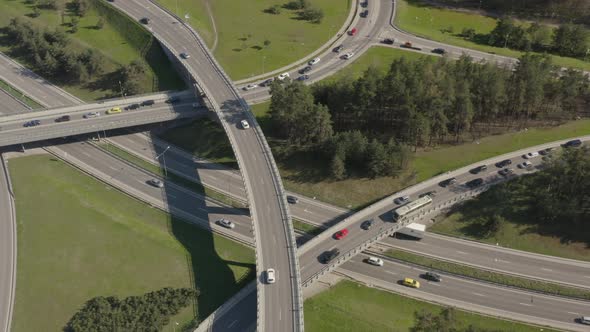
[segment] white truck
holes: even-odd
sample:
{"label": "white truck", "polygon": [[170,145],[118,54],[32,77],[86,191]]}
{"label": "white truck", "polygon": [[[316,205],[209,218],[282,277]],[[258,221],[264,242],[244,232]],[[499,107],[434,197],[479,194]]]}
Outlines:
{"label": "white truck", "polygon": [[423,238],[426,227],[426,226],[421,224],[415,223],[410,223],[410,224],[396,232],[392,236],[396,237],[396,234],[400,234],[414,238],[418,240],[422,239]]}

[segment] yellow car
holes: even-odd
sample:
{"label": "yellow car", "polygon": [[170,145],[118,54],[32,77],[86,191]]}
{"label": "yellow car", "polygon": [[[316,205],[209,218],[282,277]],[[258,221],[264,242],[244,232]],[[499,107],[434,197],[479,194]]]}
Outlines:
{"label": "yellow car", "polygon": [[122,111],[119,107],[116,107],[112,108],[106,111],[106,114],[112,114],[121,113]]}
{"label": "yellow car", "polygon": [[403,285],[414,288],[420,288],[420,284],[419,281],[409,278],[405,278],[402,283]]}

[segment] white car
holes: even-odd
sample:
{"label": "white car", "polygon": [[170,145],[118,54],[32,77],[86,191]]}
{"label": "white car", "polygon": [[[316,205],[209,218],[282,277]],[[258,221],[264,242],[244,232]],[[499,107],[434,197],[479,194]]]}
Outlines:
{"label": "white car", "polygon": [[240,122],[243,129],[247,129],[251,127],[250,126],[247,120],[241,120],[241,122]]}
{"label": "white car", "polygon": [[353,57],[354,55],[354,53],[353,52],[349,52],[345,54],[341,57],[346,60],[347,60]]}
{"label": "white car", "polygon": [[153,178],[155,179],[152,179],[148,180],[148,183],[153,186],[159,188],[163,188],[164,185],[163,184],[161,180]]}
{"label": "white car", "polygon": [[384,263],[383,260],[377,257],[370,257],[365,261],[369,264],[377,266],[383,266]]}
{"label": "white car", "polygon": [[532,163],[530,161],[526,161],[522,163],[517,165],[518,168],[524,169],[532,167]]}
{"label": "white car", "polygon": [[232,229],[235,228],[235,224],[232,222],[224,218],[217,220],[217,224],[218,224],[226,228]]}
{"label": "white car", "polygon": [[309,65],[311,66],[316,64],[320,62],[320,58],[318,57],[317,57],[313,59],[308,62]]}
{"label": "white car", "polygon": [[401,196],[403,197],[399,197],[395,199],[394,198],[394,203],[400,205],[398,204],[403,204],[408,202],[410,199],[410,197],[408,196]]}
{"label": "white car", "polygon": [[247,86],[243,87],[243,90],[248,91],[256,88],[259,86],[256,84],[248,84]]}
{"label": "white car", "polygon": [[279,80],[283,80],[287,78],[290,78],[290,74],[287,72],[281,74],[277,77],[278,79]]}
{"label": "white car", "polygon": [[275,272],[275,270],[271,268],[268,268],[266,272],[266,280],[268,284],[270,284],[275,283],[276,279]]}
{"label": "white car", "polygon": [[522,156],[524,157],[522,158],[529,159],[539,156],[539,153],[537,152],[530,152],[528,153]]}
{"label": "white car", "polygon": [[83,117],[86,118],[93,118],[101,116],[99,112],[89,112],[91,113],[84,114]]}

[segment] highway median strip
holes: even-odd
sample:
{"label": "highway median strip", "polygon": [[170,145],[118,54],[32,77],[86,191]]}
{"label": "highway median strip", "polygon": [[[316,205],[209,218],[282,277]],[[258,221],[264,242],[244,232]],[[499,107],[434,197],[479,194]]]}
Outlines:
{"label": "highway median strip", "polygon": [[293,218],[292,220],[294,228],[306,234],[311,236],[315,236],[319,234],[324,231],[324,229],[320,227],[312,225],[303,221]]}
{"label": "highway median strip", "polygon": [[590,300],[590,290],[565,286],[543,281],[528,279],[524,277],[514,276],[496,272],[488,271],[468,266],[422,256],[401,250],[391,250],[385,251],[384,255],[398,261],[419,265],[426,268],[459,276],[471,278],[512,287],[524,289],[547,294],[586,300]]}
{"label": "highway median strip", "polygon": [[169,171],[169,170],[165,172],[162,168],[132,154],[112,144],[104,143],[98,143],[97,147],[122,159],[157,176],[164,178],[176,184],[204,195],[217,201],[235,208],[242,208],[246,207],[243,203],[231,197],[218,192],[199,183],[187,179]]}
{"label": "highway median strip", "polygon": [[44,107],[40,105],[40,104],[35,101],[27,96],[22,92],[21,91],[16,89],[3,80],[1,78],[0,80],[0,88],[12,96],[16,99],[25,104],[32,109],[40,109]]}

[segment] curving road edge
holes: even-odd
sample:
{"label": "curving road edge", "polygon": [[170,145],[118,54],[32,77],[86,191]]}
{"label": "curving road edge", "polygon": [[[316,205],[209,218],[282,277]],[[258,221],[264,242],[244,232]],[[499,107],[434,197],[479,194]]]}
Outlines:
{"label": "curving road edge", "polygon": [[5,320],[2,324],[2,331],[9,332],[11,329],[11,322],[14,304],[16,277],[16,260],[17,250],[16,243],[17,239],[16,234],[16,216],[13,192],[8,170],[7,161],[0,152],[0,161],[2,164],[2,173],[0,176],[0,192],[5,192],[0,197],[4,196],[0,202],[0,236],[3,237],[1,241],[0,259],[2,266],[10,268],[11,272],[4,275],[10,280],[3,280],[0,284],[0,296],[3,300],[0,303],[0,308],[4,307],[5,316]]}

